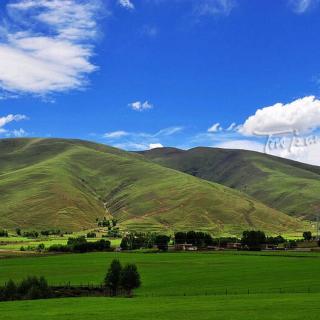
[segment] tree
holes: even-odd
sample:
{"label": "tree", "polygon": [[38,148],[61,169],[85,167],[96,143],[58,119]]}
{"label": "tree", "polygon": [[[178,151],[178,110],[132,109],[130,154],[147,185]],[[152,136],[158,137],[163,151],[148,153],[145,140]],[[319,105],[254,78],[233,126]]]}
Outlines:
{"label": "tree", "polygon": [[266,238],[265,233],[261,231],[256,231],[253,230],[249,231],[245,231],[243,232],[243,236],[241,240],[242,245],[248,246],[247,247],[251,250],[261,250],[261,246],[266,243]]}
{"label": "tree", "polygon": [[120,279],[120,284],[123,289],[126,290],[128,296],[132,296],[132,290],[140,287],[141,285],[140,275],[135,264],[127,264],[123,269],[121,272]]}
{"label": "tree", "polygon": [[5,285],[3,292],[4,300],[15,300],[15,299],[17,295],[17,287],[14,281],[10,279]]}
{"label": "tree", "polygon": [[129,242],[127,237],[124,237],[121,241],[121,242],[120,246],[122,250],[129,250]]}
{"label": "tree", "polygon": [[155,238],[155,244],[156,244],[158,249],[162,251],[168,251],[168,244],[170,240],[170,237],[165,235],[157,235]]}
{"label": "tree", "polygon": [[114,259],[111,264],[107,272],[105,279],[105,286],[111,290],[113,296],[116,296],[120,285],[120,280],[121,276],[122,268],[120,261],[116,259]]}
{"label": "tree", "polygon": [[312,233],[310,231],[307,231],[303,232],[303,237],[305,241],[309,241],[312,240]]}

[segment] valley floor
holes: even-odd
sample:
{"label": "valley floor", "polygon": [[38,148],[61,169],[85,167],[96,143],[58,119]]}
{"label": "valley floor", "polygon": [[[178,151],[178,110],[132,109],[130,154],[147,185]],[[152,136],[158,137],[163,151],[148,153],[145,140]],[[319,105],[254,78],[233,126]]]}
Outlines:
{"label": "valley floor", "polygon": [[65,283],[69,281],[73,284],[97,284],[101,282],[112,259],[119,258],[122,263],[136,263],[141,275],[143,286],[135,292],[135,297],[131,299],[123,298],[77,298],[29,301],[0,302],[1,319],[9,320],[22,319],[26,320],[49,319],[71,320],[110,319],[155,319],[160,320],[189,319],[208,320],[215,319],[228,320],[257,319],[262,320],[285,319],[319,319],[320,309],[319,301],[320,297],[320,255],[316,253],[281,252],[259,253],[218,252],[216,253],[171,253],[157,254],[135,253],[106,253],[72,254],[37,257],[27,257],[0,259],[0,284],[11,278],[17,281],[28,275],[44,275],[51,284]]}
{"label": "valley floor", "polygon": [[139,298],[133,299],[91,298],[46,300],[0,303],[1,318],[8,320],[22,319],[27,320],[52,320],[56,319],[63,320],[90,320],[103,319],[114,320],[125,319],[136,320],[146,319],[151,320],[155,319],[160,320],[176,319],[221,320],[245,320],[249,319],[270,320],[282,319],[287,320],[299,320],[303,319],[314,320],[319,320],[320,308],[319,304],[320,294],[303,295],[299,294],[289,294],[285,295],[258,295],[246,296],[242,295],[232,296],[190,297],[160,298]]}

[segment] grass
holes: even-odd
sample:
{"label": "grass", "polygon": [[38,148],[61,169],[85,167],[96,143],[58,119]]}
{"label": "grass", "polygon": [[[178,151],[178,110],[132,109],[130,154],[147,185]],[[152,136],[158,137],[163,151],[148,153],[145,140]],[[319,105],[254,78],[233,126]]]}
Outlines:
{"label": "grass", "polygon": [[279,293],[279,289],[286,292],[308,292],[320,292],[320,279],[318,271],[320,267],[320,255],[313,253],[250,253],[225,252],[221,253],[176,253],[156,254],[134,253],[106,253],[72,254],[49,256],[39,258],[7,259],[0,260],[0,284],[11,278],[19,280],[28,275],[44,275],[53,284],[60,284],[70,282],[74,284],[100,284],[112,259],[118,258],[124,263],[132,262],[137,264],[142,276],[143,286],[136,292],[139,296],[152,295],[160,296],[173,295],[187,295],[224,294],[226,289],[231,293],[247,293],[248,289],[253,293]]}
{"label": "grass", "polygon": [[123,319],[138,320],[142,319],[167,320],[182,319],[191,320],[195,319],[204,320],[225,320],[229,319],[236,320],[245,320],[249,319],[256,320],[299,320],[303,319],[314,320],[318,320],[319,316],[320,308],[319,304],[320,294],[306,295],[287,295],[263,296],[193,297],[161,298],[160,300],[156,298],[123,299],[93,298],[67,299],[1,303],[1,315],[4,319],[9,320],[21,319],[28,320],[52,320],[56,319],[65,320],[77,319],[78,320],[90,320],[103,319],[114,320]]}
{"label": "grass", "polygon": [[100,283],[111,260],[117,256],[123,263],[130,262],[137,263],[143,282],[142,288],[136,291],[136,297],[132,299],[116,298],[88,298],[6,302],[0,303],[1,317],[8,320],[21,319],[29,320],[47,319],[76,320],[105,319],[143,319],[172,320],[176,319],[223,320],[229,319],[236,320],[256,319],[263,320],[300,320],[306,318],[311,320],[319,318],[320,280],[319,273],[320,255],[313,253],[281,252],[249,252],[245,253],[231,252],[221,252],[219,253],[171,253],[163,254],[119,253],[70,254],[37,258],[16,258],[0,260],[0,283],[12,278],[17,280],[30,274],[45,275],[53,285],[71,280],[73,284],[88,283]]}
{"label": "grass", "polygon": [[[74,237],[87,234],[85,233],[75,233],[77,234],[66,235],[63,237],[56,237],[52,236],[48,237],[33,239],[22,237],[16,237],[0,238],[0,249],[5,250],[20,250],[21,247],[27,248],[28,246],[32,247],[36,247],[40,244],[44,244],[46,248],[50,247],[50,246],[59,244],[66,245],[69,237]],[[88,238],[87,241],[97,241],[103,239],[107,240],[111,242],[111,246],[116,247],[120,246],[121,240],[120,238],[114,239],[104,238],[99,237],[95,238]]]}
{"label": "grass", "polygon": [[78,140],[50,139],[0,139],[0,196],[1,206],[0,227],[13,229],[19,226],[23,228],[76,230],[89,229],[96,226],[96,217],[113,216],[119,220],[121,229],[129,230],[171,232],[175,230],[200,229],[218,233],[240,234],[246,228],[257,228],[276,233],[289,232],[303,229],[302,223],[276,210],[270,208],[244,194],[218,184],[205,181],[194,177],[156,164],[146,160],[142,156],[102,145]]}
{"label": "grass", "polygon": [[246,193],[261,201],[269,206],[292,215],[312,220],[320,213],[320,204],[317,190],[320,190],[320,167],[313,166],[251,151],[237,150],[230,150],[214,148],[196,148],[186,151],[167,148],[148,151],[143,154],[149,159],[168,167],[188,173],[209,181],[220,183]]}

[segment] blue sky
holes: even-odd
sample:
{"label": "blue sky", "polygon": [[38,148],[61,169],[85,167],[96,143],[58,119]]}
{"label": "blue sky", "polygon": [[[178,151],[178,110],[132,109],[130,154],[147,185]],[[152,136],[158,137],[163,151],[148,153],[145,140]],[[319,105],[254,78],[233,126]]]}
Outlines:
{"label": "blue sky", "polygon": [[[262,151],[266,139],[256,135],[256,131],[272,134],[283,130],[298,131],[304,139],[312,137],[316,140],[320,123],[320,103],[318,99],[320,86],[319,38],[320,24],[320,2],[316,0],[130,0],[88,1],[68,0],[16,0],[1,2],[0,51],[0,133],[2,137],[32,136],[43,137],[63,137],[93,140],[130,150],[139,150],[162,145],[189,148],[200,145],[239,148]],[[318,142],[310,146],[293,150],[276,150],[274,154],[320,165]]]}

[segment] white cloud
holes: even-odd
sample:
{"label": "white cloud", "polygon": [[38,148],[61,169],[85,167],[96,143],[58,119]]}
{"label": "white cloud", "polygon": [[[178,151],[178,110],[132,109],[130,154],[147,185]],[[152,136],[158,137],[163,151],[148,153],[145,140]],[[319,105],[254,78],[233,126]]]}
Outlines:
{"label": "white cloud", "polygon": [[228,141],[220,143],[215,144],[214,147],[228,149],[236,149],[247,150],[251,151],[264,152],[264,145],[261,143],[253,141],[247,140],[230,140],[232,141]]}
{"label": "white cloud", "polygon": [[218,132],[222,130],[222,128],[220,124],[221,123],[216,123],[212,125],[207,131],[210,133],[214,133]]}
{"label": "white cloud", "polygon": [[255,114],[249,117],[245,122],[239,132],[248,135],[253,135],[256,133],[268,133],[270,134],[280,132],[297,130],[296,131],[303,133],[308,132],[320,127],[320,101],[313,96],[310,96],[299,99],[287,104],[278,103],[274,105],[257,110]]}
{"label": "white cloud", "polygon": [[170,136],[177,133],[181,132],[184,128],[182,127],[176,126],[178,127],[171,127],[163,129],[162,129],[155,134],[151,136],[157,137],[155,136]]}
{"label": "white cloud", "polygon": [[313,8],[318,4],[319,4],[319,0],[289,0],[289,4],[293,11],[298,14],[302,14],[309,10]]}
{"label": "white cloud", "polygon": [[15,121],[19,121],[28,119],[27,116],[19,114],[13,115],[14,114],[9,114],[9,115],[2,117],[0,117],[0,128],[2,128],[9,123]]}
{"label": "white cloud", "polygon": [[165,147],[160,143],[153,143],[149,144],[149,149],[151,150],[152,149],[161,148]]}
{"label": "white cloud", "polygon": [[[106,133],[101,137],[109,140],[107,141],[115,147],[132,151],[137,150],[145,150],[153,148],[158,148],[163,147],[162,140],[169,146],[173,135],[177,134],[183,130],[183,127],[176,126],[162,129],[154,133],[140,132],[130,132],[122,130],[111,132]],[[115,140],[117,140],[115,144]]]}
{"label": "white cloud", "polygon": [[118,148],[123,150],[136,151],[143,151],[148,149],[148,145],[143,143],[138,143],[130,141],[126,141],[126,142],[115,144],[114,143],[113,147]]}
{"label": "white cloud", "polygon": [[135,7],[133,3],[129,0],[118,0],[119,5],[120,5],[125,8],[128,9],[129,9],[133,10]]}
{"label": "white cloud", "polygon": [[19,129],[15,129],[11,131],[8,131],[6,135],[8,137],[23,137],[27,136],[28,133],[23,129],[21,128]]}
{"label": "white cloud", "polygon": [[[86,0],[82,1],[70,0],[23,0],[11,2],[6,6],[11,19],[11,23],[7,23],[3,26],[4,36],[0,44],[0,88],[6,92],[21,94],[26,93],[43,96],[49,93],[60,92],[84,87],[87,83],[87,75],[95,71],[96,67],[89,60],[94,55],[92,43],[97,33],[96,19],[99,7],[99,2]],[[23,21],[23,29],[17,31],[18,21]]]}
{"label": "white cloud", "polygon": [[116,131],[112,132],[106,133],[102,136],[105,138],[110,139],[117,139],[122,138],[129,135],[129,133],[125,131]]}
{"label": "white cloud", "polygon": [[135,101],[137,102],[133,102],[128,105],[132,110],[137,111],[142,111],[146,110],[154,108],[153,107],[153,105],[147,101],[143,102],[139,101]]}
{"label": "white cloud", "polygon": [[195,8],[195,13],[200,16],[204,16],[209,15],[207,16],[225,15],[225,16],[229,15],[236,5],[236,2],[233,0],[200,0],[197,4]]}
{"label": "white cloud", "polygon": [[299,145],[291,142],[292,137],[284,137],[286,142],[283,147],[279,145],[275,148],[271,148],[263,142],[254,141],[242,139],[236,140],[231,140],[213,144],[213,147],[228,149],[236,149],[254,151],[283,158],[301,162],[309,164],[314,165],[320,166],[320,137],[315,136],[314,143],[307,145]]}
{"label": "white cloud", "polygon": [[230,126],[225,130],[229,131],[232,131],[236,129],[237,128],[237,124],[234,122],[230,124]]}

